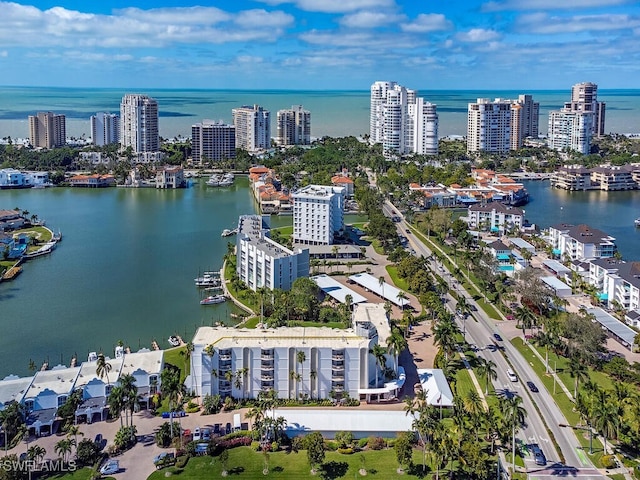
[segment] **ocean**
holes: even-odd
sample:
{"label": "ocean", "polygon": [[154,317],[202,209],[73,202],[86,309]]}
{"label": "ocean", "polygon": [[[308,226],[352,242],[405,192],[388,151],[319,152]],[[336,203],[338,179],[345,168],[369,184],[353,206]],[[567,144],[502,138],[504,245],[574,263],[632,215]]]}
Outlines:
{"label": "ocean", "polygon": [[[190,137],[192,124],[208,119],[232,122],[231,109],[239,106],[258,104],[272,112],[272,136],[275,136],[275,115],[278,110],[300,104],[311,113],[312,137],[362,135],[369,132],[369,90],[350,91],[227,90],[163,89],[140,89],[136,90],[23,87],[0,87],[0,138],[28,138],[28,116],[41,111],[51,111],[67,115],[67,137],[90,137],[89,117],[99,111],[118,113],[121,97],[128,92],[146,94],[157,99],[160,113],[160,135],[165,138]],[[498,90],[418,90],[418,94],[437,105],[439,117],[439,136],[466,135],[467,115],[467,104],[479,98],[516,98],[520,94],[532,94],[535,101],[540,102],[540,133],[546,134],[548,112],[561,107],[570,97],[570,86],[565,90],[536,90],[532,91]],[[640,89],[601,90],[597,98],[607,103],[606,116],[606,131],[617,133],[640,133]]]}

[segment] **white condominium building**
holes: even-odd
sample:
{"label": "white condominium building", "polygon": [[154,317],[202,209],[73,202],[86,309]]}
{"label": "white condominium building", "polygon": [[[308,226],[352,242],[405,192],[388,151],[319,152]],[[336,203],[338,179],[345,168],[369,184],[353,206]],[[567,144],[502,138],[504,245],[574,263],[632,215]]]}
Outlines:
{"label": "white condominium building", "polygon": [[120,141],[123,149],[131,147],[134,153],[151,152],[156,152],[160,151],[158,121],[158,104],[156,100],[145,95],[135,94],[127,94],[122,99],[120,109]]}
{"label": "white condominium building", "polygon": [[571,95],[571,101],[564,104],[564,109],[574,112],[593,113],[593,119],[591,129],[591,134],[597,136],[601,136],[605,134],[605,119],[606,103],[597,101],[597,85],[590,82],[582,82],[572,86]]}
{"label": "white condominium building", "polygon": [[238,230],[236,242],[237,272],[238,276],[250,289],[255,291],[261,288],[290,290],[295,280],[301,277],[308,277],[310,262],[308,249],[297,248],[290,250],[269,238],[269,215],[248,215],[239,217]]}
{"label": "white condominium building", "polygon": [[303,105],[293,105],[289,110],[279,110],[277,114],[277,135],[276,142],[280,145],[286,146],[289,145],[309,145],[311,142],[311,115],[309,111],[303,109]]}
{"label": "white condominium building", "polygon": [[563,224],[558,224],[549,228],[549,242],[553,249],[553,253],[563,258],[567,258],[571,260],[588,260],[596,258],[609,258],[613,257],[617,249],[615,242],[615,238],[600,230],[592,228],[584,224],[577,225]]}
{"label": "white condominium building", "polygon": [[316,245],[326,245],[333,244],[335,235],[341,233],[344,229],[344,205],[346,193],[344,187],[310,185],[292,193],[294,225],[293,239],[294,243]]}
{"label": "white condominium building", "polygon": [[271,137],[270,116],[270,112],[257,105],[251,106],[244,106],[232,109],[233,121],[235,128],[235,134],[236,148],[242,148],[250,152],[266,149],[270,148]]}
{"label": "white condominium building", "polygon": [[479,98],[476,103],[468,103],[468,112],[467,151],[472,152],[484,151],[488,152],[503,153],[509,151],[511,147],[511,100],[500,99],[496,99],[492,102],[486,98]]}
{"label": "white condominium building", "polygon": [[119,117],[115,114],[99,112],[90,117],[92,141],[94,145],[101,146],[112,144],[119,143],[120,127]]}
{"label": "white condominium building", "polygon": [[525,138],[530,137],[537,139],[539,135],[539,102],[534,102],[531,95],[527,94],[519,95],[518,100],[512,101],[511,114],[511,133],[510,135],[511,149],[516,150],[522,147]]}
{"label": "white condominium building", "polygon": [[395,82],[378,81],[371,85],[370,110],[370,144],[382,143],[385,157],[415,153],[427,155],[434,155],[438,153],[438,117],[435,105],[417,97],[417,92],[400,85]]}
{"label": "white condominium building", "polygon": [[[381,395],[385,387],[397,389],[397,385],[385,384],[382,369],[370,351],[375,344],[386,345],[390,330],[383,304],[363,304],[356,305],[353,329],[332,329],[324,327],[284,327],[273,329],[240,329],[224,327],[199,327],[193,339],[191,387],[197,395],[212,395],[231,396],[237,398],[256,398],[259,392],[274,390],[279,398],[327,398],[333,395],[340,397],[346,392],[354,398],[373,392]],[[383,365],[391,369],[395,366],[393,359],[387,354]]]}
{"label": "white condominium building", "polygon": [[601,296],[601,300],[605,301],[610,308],[615,308],[615,303],[619,303],[626,311],[636,311],[640,313],[640,262],[625,262],[609,258],[600,258],[589,261],[589,273],[588,280],[590,284],[595,286],[599,292],[606,294]]}
{"label": "white condominium building", "polygon": [[204,120],[203,122],[192,125],[192,162],[202,164],[211,161],[217,161],[225,159],[235,158],[236,154],[235,131],[235,126],[226,124],[221,121],[217,122],[210,120]]}
{"label": "white condominium building", "polygon": [[549,112],[548,141],[548,147],[559,151],[572,150],[585,154],[590,153],[590,148],[592,133],[592,123],[594,119],[593,113],[574,111],[563,109]]}
{"label": "white condominium building", "polygon": [[496,202],[472,205],[468,210],[468,221],[470,229],[485,231],[489,231],[504,234],[513,229],[517,231],[522,229],[524,218],[524,212],[522,209]]}
{"label": "white condominium building", "polygon": [[61,114],[56,114],[52,112],[39,112],[37,115],[28,117],[29,123],[29,132],[31,145],[36,148],[47,148],[49,149],[57,147],[64,146],[66,142],[66,116]]}

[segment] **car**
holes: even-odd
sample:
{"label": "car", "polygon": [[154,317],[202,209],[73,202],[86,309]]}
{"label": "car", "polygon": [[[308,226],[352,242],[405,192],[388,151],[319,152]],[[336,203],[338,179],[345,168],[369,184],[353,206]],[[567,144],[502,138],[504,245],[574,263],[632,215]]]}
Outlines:
{"label": "car", "polygon": [[526,383],[530,391],[535,393],[539,392],[539,391],[536,385],[531,381],[527,381]]}
{"label": "car", "polygon": [[198,427],[196,427],[193,431],[193,441],[198,441],[202,439],[201,433],[201,429]]}
{"label": "car", "polygon": [[201,439],[208,442],[211,438],[211,430],[208,428],[203,428],[201,431]]}
{"label": "car", "polygon": [[545,466],[547,462],[546,458],[539,446],[534,444],[531,448],[532,454],[533,454],[536,465]]}
{"label": "car", "polygon": [[412,233],[410,229],[406,229],[405,231],[407,234],[411,234]]}
{"label": "car", "polygon": [[100,469],[100,474],[105,475],[109,475],[117,473],[120,469],[119,464],[119,460],[108,460]]}
{"label": "car", "polygon": [[496,341],[503,341],[503,338],[498,333],[494,333],[493,336]]}
{"label": "car", "polygon": [[510,381],[515,382],[519,381],[518,380],[518,378],[516,374],[511,369],[507,369],[507,375]]}
{"label": "car", "polygon": [[221,425],[220,423],[216,423],[215,425],[214,423],[214,427],[213,431],[214,435],[220,435],[221,431]]}
{"label": "car", "polygon": [[170,466],[175,465],[176,461],[175,454],[172,452],[162,452],[154,457],[153,462],[156,468],[157,469],[161,469]]}

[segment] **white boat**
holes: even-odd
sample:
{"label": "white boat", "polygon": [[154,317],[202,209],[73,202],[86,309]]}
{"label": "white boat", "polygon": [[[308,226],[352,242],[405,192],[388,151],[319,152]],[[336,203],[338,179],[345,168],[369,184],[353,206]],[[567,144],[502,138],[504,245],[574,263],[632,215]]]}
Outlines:
{"label": "white boat", "polygon": [[210,305],[222,303],[226,301],[226,297],[223,295],[214,295],[203,298],[200,302],[201,305]]}
{"label": "white boat", "polygon": [[634,223],[636,227],[640,227],[640,217],[636,218],[638,219],[635,219]]}
{"label": "white boat", "polygon": [[222,179],[219,175],[214,174],[209,177],[210,178],[206,181],[206,185],[215,187],[220,186],[220,183]]}
{"label": "white boat", "polygon": [[176,336],[173,335],[168,338],[168,342],[174,347],[176,347],[180,345],[180,339]]}
{"label": "white boat", "polygon": [[237,229],[224,229],[221,235],[223,237],[231,236],[237,234]]}
{"label": "white boat", "polygon": [[205,273],[202,277],[198,277],[194,279],[196,286],[203,287],[211,287],[218,286],[222,283],[218,275],[214,275],[210,273]]}

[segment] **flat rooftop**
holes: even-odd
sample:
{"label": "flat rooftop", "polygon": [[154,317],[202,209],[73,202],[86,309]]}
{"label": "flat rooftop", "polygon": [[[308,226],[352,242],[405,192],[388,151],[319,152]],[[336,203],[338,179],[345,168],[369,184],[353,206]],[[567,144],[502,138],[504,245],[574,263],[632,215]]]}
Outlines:
{"label": "flat rooftop", "polygon": [[342,303],[346,303],[346,296],[351,295],[352,305],[368,301],[365,297],[338,282],[328,275],[323,274],[311,277],[311,278],[325,294],[329,295],[333,298]]}
{"label": "flat rooftop", "polygon": [[27,391],[33,380],[33,377],[19,377],[11,376],[0,381],[0,410],[4,408],[5,405],[13,401],[20,402]]}
{"label": "flat rooftop", "polygon": [[107,377],[110,384],[116,383],[119,377],[121,369],[123,365],[123,357],[113,359],[106,357],[105,362],[111,365],[111,370],[101,379],[97,373],[97,361],[83,362],[80,367],[80,372],[77,379],[75,387],[77,388],[81,388],[85,386],[91,381],[97,378],[107,384]]}
{"label": "flat rooftop", "polygon": [[634,342],[635,336],[638,334],[637,331],[631,328],[608,313],[600,308],[592,308],[587,309],[587,313],[594,316],[594,317],[601,325],[605,329],[627,348],[631,348]]}
{"label": "flat rooftop", "polygon": [[150,374],[159,374],[163,365],[163,350],[156,350],[154,351],[141,351],[133,353],[124,354],[122,368],[120,374],[122,375],[131,374],[138,370],[142,370]]}
{"label": "flat rooftop", "polygon": [[223,349],[231,349],[239,346],[248,347],[270,348],[283,347],[300,347],[304,345],[309,347],[342,348],[350,347],[361,348],[368,348],[369,340],[356,334],[353,329],[334,329],[326,327],[283,327],[272,329],[240,329],[225,327],[199,327],[193,339],[193,345],[212,345],[216,348]]}
{"label": "flat rooftop", "polygon": [[35,375],[32,383],[24,398],[32,398],[37,396],[45,390],[49,390],[54,392],[59,395],[65,395],[70,393],[74,388],[77,377],[80,371],[80,367],[71,367],[57,366],[50,370],[38,371]]}
{"label": "flat rooftop", "polygon": [[360,303],[354,306],[353,318],[354,324],[361,323],[371,323],[376,328],[378,335],[378,344],[385,346],[387,341],[391,334],[391,330],[386,312],[383,303]]}
{"label": "flat rooftop", "polygon": [[349,278],[361,286],[398,306],[403,307],[411,304],[407,299],[399,299],[398,296],[401,290],[390,284],[385,281],[381,284],[379,283],[379,279],[367,273],[361,273],[350,276]]}

